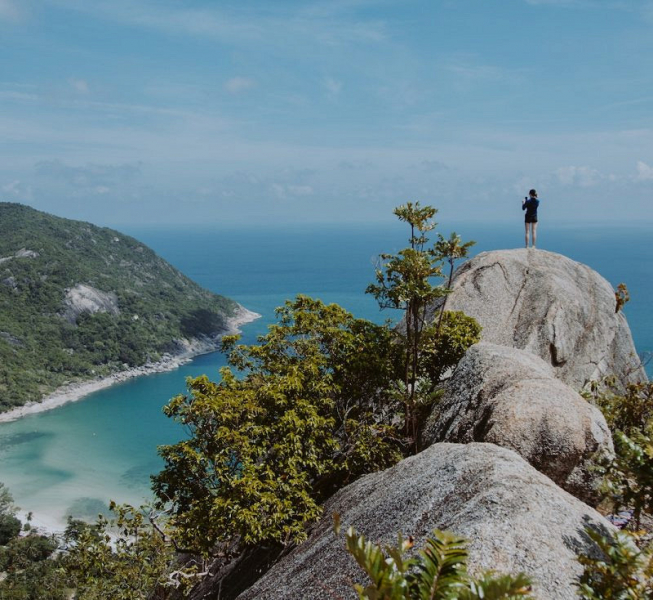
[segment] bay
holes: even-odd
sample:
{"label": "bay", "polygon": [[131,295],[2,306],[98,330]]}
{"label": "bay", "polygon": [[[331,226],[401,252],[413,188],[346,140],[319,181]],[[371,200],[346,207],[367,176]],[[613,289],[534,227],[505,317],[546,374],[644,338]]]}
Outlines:
{"label": "bay", "polygon": [[[0,480],[7,484],[24,512],[33,511],[34,523],[54,530],[62,527],[68,514],[89,519],[106,510],[110,499],[137,504],[149,498],[149,476],[162,466],[156,452],[157,445],[173,443],[185,435],[182,429],[163,415],[161,408],[173,396],[184,391],[186,378],[205,373],[216,379],[225,359],[218,352],[200,357],[174,371],[133,379],[90,395],[84,400],[0,426]],[[160,229],[122,227],[122,231],[136,237],[204,287],[230,297],[263,316],[243,329],[243,341],[251,344],[274,319],[274,308],[299,292],[340,304],[358,316],[379,322],[400,315],[380,312],[374,300],[363,292],[372,279],[376,257],[382,252],[395,252],[406,245],[406,232],[399,223],[373,227],[312,225],[270,229],[258,228],[227,229],[213,228]],[[653,292],[651,229],[635,225],[607,226],[540,225],[539,247],[569,256],[597,270],[614,286],[625,281],[633,298],[625,309],[639,353],[653,351],[653,324],[648,309]],[[478,240],[473,252],[522,246],[523,235],[521,223],[485,226],[477,223],[444,223],[437,229],[446,235],[454,229],[465,239]]]}

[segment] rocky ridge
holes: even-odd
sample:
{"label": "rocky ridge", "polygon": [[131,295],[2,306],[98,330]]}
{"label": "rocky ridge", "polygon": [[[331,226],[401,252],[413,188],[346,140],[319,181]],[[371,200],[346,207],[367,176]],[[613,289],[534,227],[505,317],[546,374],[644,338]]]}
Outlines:
{"label": "rocky ridge", "polygon": [[[578,391],[589,382],[614,373],[621,382],[644,380],[646,376],[636,352],[626,319],[622,312],[617,313],[614,290],[605,279],[589,267],[558,254],[541,250],[517,249],[482,252],[464,264],[456,272],[451,292],[446,299],[446,310],[461,310],[478,321],[483,326],[482,341],[525,350],[539,357],[553,367],[555,376]],[[439,303],[430,308],[431,315],[437,314]]]}
{"label": "rocky ridge", "polygon": [[[474,574],[488,568],[501,572],[526,572],[534,579],[534,597],[543,600],[571,600],[577,597],[575,585],[582,570],[576,558],[579,553],[597,551],[584,531],[589,526],[604,533],[614,528],[585,502],[594,501],[592,463],[596,452],[610,452],[613,444],[603,416],[577,393],[588,382],[614,372],[622,384],[646,377],[637,357],[625,317],[616,311],[612,287],[596,272],[565,257],[540,250],[507,250],[479,254],[458,270],[445,308],[464,311],[481,322],[483,342],[470,348],[447,383],[442,403],[424,425],[422,441],[426,449],[385,471],[368,475],[339,491],[326,505],[323,518],[310,533],[309,539],[275,564],[264,576],[238,596],[239,600],[267,599],[356,598],[350,583],[365,581],[365,575],[332,532],[332,512],[339,512],[344,527],[351,525],[376,543],[394,544],[397,532],[414,536],[417,550],[434,528],[449,530],[470,540],[470,569]],[[434,318],[439,307],[430,308]]]}
{"label": "rocky ridge", "polygon": [[601,457],[613,453],[611,435],[601,412],[585,400],[575,391],[554,376],[553,368],[538,357],[522,350],[483,342],[470,348],[445,386],[444,395],[422,428],[422,447],[438,442],[489,442],[514,450],[534,467],[572,494],[593,505],[597,499],[593,468]]}
{"label": "rocky ridge", "polygon": [[332,528],[332,515],[337,512],[341,517],[343,529],[352,526],[377,543],[392,545],[396,542],[398,532],[415,537],[415,548],[420,548],[434,529],[450,530],[469,539],[470,562],[472,573],[490,569],[501,572],[528,572],[535,581],[535,595],[543,600],[571,600],[577,598],[573,584],[583,569],[576,559],[578,551],[591,551],[592,545],[583,528],[590,525],[605,532],[613,528],[601,515],[555,485],[550,479],[538,472],[512,451],[490,444],[437,444],[385,471],[368,475],[340,491],[325,506],[323,519],[306,541],[245,592],[237,600],[307,600],[334,597],[346,599],[357,598],[350,582],[364,583],[366,577],[355,561],[344,549],[344,539],[335,537]]}

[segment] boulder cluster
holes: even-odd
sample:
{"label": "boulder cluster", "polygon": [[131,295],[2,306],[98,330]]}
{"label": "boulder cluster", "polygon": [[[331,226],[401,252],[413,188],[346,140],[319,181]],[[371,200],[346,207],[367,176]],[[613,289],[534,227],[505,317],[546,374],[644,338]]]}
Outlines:
{"label": "boulder cluster", "polygon": [[[602,414],[578,394],[591,381],[613,373],[623,383],[645,379],[624,315],[615,310],[615,294],[609,283],[590,268],[556,254],[539,250],[509,250],[482,253],[458,269],[445,309],[460,310],[477,319],[483,328],[482,342],[470,348],[445,385],[444,396],[422,427],[421,452],[385,471],[368,475],[341,490],[327,503],[322,521],[316,525],[306,542],[287,555],[238,598],[242,600],[271,599],[356,598],[351,582],[365,582],[365,575],[332,532],[332,513],[339,513],[344,528],[352,525],[369,539],[382,544],[395,544],[397,532],[415,537],[415,548],[420,548],[434,529],[449,530],[470,540],[469,570],[474,574],[488,569],[506,573],[526,572],[534,581],[534,596],[543,600],[571,600],[577,597],[575,584],[582,571],[577,554],[596,552],[585,530],[588,526],[605,533],[614,527],[595,510],[597,481],[592,466],[601,455],[613,452],[611,436]],[[434,305],[431,316],[438,314],[439,305]]]}

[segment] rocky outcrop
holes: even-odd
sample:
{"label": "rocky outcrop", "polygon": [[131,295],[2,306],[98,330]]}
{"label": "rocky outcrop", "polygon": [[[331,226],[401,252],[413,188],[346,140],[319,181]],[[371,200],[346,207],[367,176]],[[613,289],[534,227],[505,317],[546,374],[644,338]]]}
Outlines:
{"label": "rocky outcrop", "polygon": [[25,248],[21,248],[21,249],[14,253],[13,255],[5,257],[0,257],[0,264],[10,261],[15,258],[38,258],[40,253]]}
{"label": "rocky outcrop", "polygon": [[[623,313],[615,313],[615,296],[611,285],[592,269],[561,255],[540,250],[519,249],[483,252],[459,268],[446,303],[446,310],[461,310],[476,319],[483,326],[482,341],[527,350],[554,366],[554,375],[578,391],[591,380],[613,373],[623,382],[647,379],[639,360]],[[438,308],[436,304],[431,309],[435,315]]]}
{"label": "rocky outcrop", "polygon": [[79,284],[74,287],[67,290],[64,302],[64,318],[74,324],[81,313],[90,313],[105,312],[114,315],[119,314],[118,302],[117,295],[113,292],[104,292],[88,285],[83,284]]}
{"label": "rocky outcrop", "polygon": [[602,413],[582,398],[579,394],[554,376],[554,368],[529,352],[488,343],[480,343],[470,348],[445,386],[445,393],[424,425],[421,445],[428,446],[437,442],[489,442],[514,450],[534,467],[575,496],[591,504],[598,500],[596,488],[597,476],[591,469],[599,455],[613,452],[611,436]]}
{"label": "rocky outcrop", "polygon": [[583,569],[575,558],[580,551],[593,551],[593,546],[584,530],[587,525],[605,532],[613,528],[598,513],[561,489],[512,451],[490,444],[437,444],[383,472],[368,475],[342,490],[327,503],[323,518],[307,541],[282,560],[252,587],[239,596],[238,600],[305,600],[335,597],[346,599],[356,598],[349,582],[364,582],[365,576],[345,549],[343,538],[336,539],[332,531],[332,513],[339,512],[344,527],[353,526],[371,540],[385,544],[395,544],[398,530],[415,537],[415,549],[421,548],[434,528],[452,531],[469,539],[470,569],[474,574],[487,569],[509,573],[525,572],[534,579],[534,596],[543,600],[571,600],[577,598],[574,584]]}

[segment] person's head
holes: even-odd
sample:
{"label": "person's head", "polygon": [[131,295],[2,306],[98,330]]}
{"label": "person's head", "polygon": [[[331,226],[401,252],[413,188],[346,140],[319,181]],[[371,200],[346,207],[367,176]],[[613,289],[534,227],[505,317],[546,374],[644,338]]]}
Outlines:
{"label": "person's head", "polygon": [[531,189],[529,192],[530,197],[537,198],[537,191],[535,189]]}

